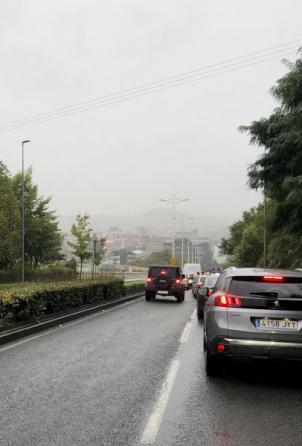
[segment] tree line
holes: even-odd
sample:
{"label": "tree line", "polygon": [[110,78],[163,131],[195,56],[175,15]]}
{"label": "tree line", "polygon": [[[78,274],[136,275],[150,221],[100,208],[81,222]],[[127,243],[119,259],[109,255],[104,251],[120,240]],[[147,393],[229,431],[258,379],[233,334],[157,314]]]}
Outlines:
{"label": "tree line", "polygon": [[[35,267],[40,264],[45,264],[62,259],[61,249],[63,238],[55,212],[49,209],[50,197],[46,198],[39,196],[38,191],[38,187],[32,182],[32,169],[30,168],[25,172],[24,179],[24,208],[25,234],[25,260],[28,265]],[[22,192],[22,178],[20,172],[12,176],[5,165],[0,160],[0,265],[0,269],[8,269],[14,267],[21,259],[21,244]]]}
{"label": "tree line", "polygon": [[[63,260],[62,247],[64,236],[59,227],[59,222],[55,211],[50,210],[50,197],[39,196],[38,186],[33,183],[31,167],[24,173],[24,190],[25,254],[26,268],[35,268]],[[22,235],[21,231],[22,219],[22,178],[21,173],[11,175],[4,163],[0,161],[0,270],[8,271],[20,269]],[[72,255],[80,260],[80,270],[84,261],[92,257],[94,267],[100,264],[105,253],[105,238],[93,237],[88,214],[78,214],[71,229],[72,239],[69,243]],[[69,267],[73,262],[68,262]]]}
{"label": "tree line", "polygon": [[266,201],[266,218],[264,218],[264,207],[263,203],[243,213],[243,217],[231,225],[229,237],[221,240],[221,252],[229,256],[229,262],[239,266],[264,266],[264,225],[266,226],[267,242],[267,266],[291,268],[302,267],[302,58],[300,49],[297,60],[293,63],[285,61],[288,71],[282,78],[277,81],[271,92],[278,105],[270,116],[254,121],[249,125],[240,127],[240,131],[249,134],[251,144],[263,148],[263,154],[248,168],[248,182],[251,189],[265,191]]}

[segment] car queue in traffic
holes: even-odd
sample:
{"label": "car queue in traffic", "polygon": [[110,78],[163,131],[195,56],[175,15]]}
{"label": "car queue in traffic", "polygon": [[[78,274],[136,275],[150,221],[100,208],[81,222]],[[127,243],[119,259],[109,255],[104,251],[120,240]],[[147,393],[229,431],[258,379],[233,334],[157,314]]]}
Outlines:
{"label": "car queue in traffic", "polygon": [[191,289],[193,296],[196,300],[196,311],[198,320],[203,322],[203,338],[202,343],[205,356],[205,369],[208,376],[215,377],[220,376],[227,368],[229,361],[250,361],[263,359],[270,360],[302,360],[302,272],[298,270],[284,270],[269,268],[244,268],[230,267],[224,270],[215,270],[186,275],[182,273],[179,267],[169,266],[151,266],[149,270],[146,286],[146,301],[153,300],[158,296],[174,296],[179,304],[185,300],[185,290]]}

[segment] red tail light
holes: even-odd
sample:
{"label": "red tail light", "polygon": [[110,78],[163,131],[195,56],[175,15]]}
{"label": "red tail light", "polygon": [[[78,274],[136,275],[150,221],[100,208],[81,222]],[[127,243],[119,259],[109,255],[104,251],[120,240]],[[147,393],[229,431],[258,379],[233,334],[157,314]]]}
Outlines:
{"label": "red tail light", "polygon": [[284,281],[284,277],[282,276],[264,276],[263,279],[263,281],[268,282],[274,283],[278,282],[276,283],[282,282]]}
{"label": "red tail light", "polygon": [[149,277],[147,279],[147,283],[151,283],[153,280],[153,278]]}
{"label": "red tail light", "polygon": [[241,305],[241,301],[240,297],[238,297],[228,294],[220,294],[222,295],[218,295],[215,300],[215,304],[216,306],[225,307],[240,307]]}
{"label": "red tail light", "polygon": [[225,345],[222,344],[218,344],[217,349],[218,353],[221,353],[225,351]]}
{"label": "red tail light", "polygon": [[181,282],[181,280],[180,279],[176,279],[175,282],[176,284],[180,284]]}

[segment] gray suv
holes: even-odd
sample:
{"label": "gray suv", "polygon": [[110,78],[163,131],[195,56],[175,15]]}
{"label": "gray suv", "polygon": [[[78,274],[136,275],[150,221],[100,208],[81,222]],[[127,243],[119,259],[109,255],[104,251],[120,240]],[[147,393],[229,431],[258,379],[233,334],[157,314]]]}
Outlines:
{"label": "gray suv", "polygon": [[204,345],[206,365],[206,373],[210,376],[216,376],[220,374],[222,369],[222,363],[228,358],[238,358],[242,357],[253,358],[278,358],[302,360],[302,272],[291,270],[248,268],[229,268],[222,273],[215,286],[212,294],[208,296],[208,288],[201,288],[200,292],[207,296],[204,311]]}

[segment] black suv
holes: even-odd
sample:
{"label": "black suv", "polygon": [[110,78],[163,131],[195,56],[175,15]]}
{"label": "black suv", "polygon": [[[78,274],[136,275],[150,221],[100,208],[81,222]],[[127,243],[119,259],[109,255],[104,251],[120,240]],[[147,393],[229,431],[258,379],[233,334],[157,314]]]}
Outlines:
{"label": "black suv", "polygon": [[172,296],[176,297],[178,303],[183,302],[185,295],[185,290],[184,286],[182,282],[183,278],[180,268],[176,266],[150,266],[149,269],[145,289],[146,300],[149,301],[155,298],[157,294],[161,295],[165,295]]}

